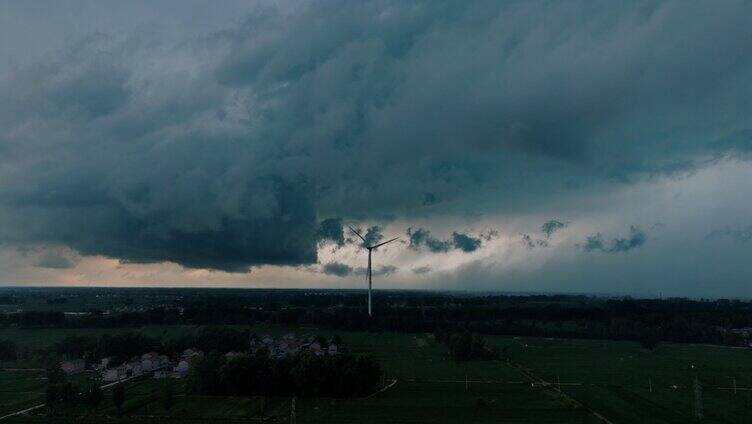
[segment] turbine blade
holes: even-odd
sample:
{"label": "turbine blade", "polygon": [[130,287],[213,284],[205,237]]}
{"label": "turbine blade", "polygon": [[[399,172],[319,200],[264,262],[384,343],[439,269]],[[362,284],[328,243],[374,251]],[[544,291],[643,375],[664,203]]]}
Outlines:
{"label": "turbine blade", "polygon": [[348,225],[348,228],[355,234],[365,243],[366,243],[366,241],[363,236],[358,233],[355,229]]}
{"label": "turbine blade", "polygon": [[370,247],[372,248],[376,248],[384,245],[396,240],[400,238],[401,237],[396,237],[394,238],[389,240],[373,246]]}

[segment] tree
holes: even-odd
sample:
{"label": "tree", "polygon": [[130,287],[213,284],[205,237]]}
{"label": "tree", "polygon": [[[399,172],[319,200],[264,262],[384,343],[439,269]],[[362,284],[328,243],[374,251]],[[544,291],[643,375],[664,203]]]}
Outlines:
{"label": "tree", "polygon": [[59,359],[56,357],[50,357],[46,363],[46,375],[48,384],[57,384],[64,383],[67,379],[65,374],[61,368]]}
{"label": "tree", "polygon": [[112,392],[113,403],[114,403],[119,413],[120,413],[125,400],[125,389],[123,384],[118,384],[113,387]]}
{"label": "tree", "polygon": [[46,388],[46,393],[45,391],[46,399],[45,397],[46,404],[49,408],[54,409],[54,407],[59,401],[61,396],[60,393],[60,386],[57,384],[48,384]]}
{"label": "tree", "polygon": [[645,331],[640,335],[639,344],[644,348],[652,351],[656,348],[658,343],[658,339],[654,331]]}
{"label": "tree", "polygon": [[455,360],[462,361],[467,361],[472,359],[473,349],[473,338],[471,333],[468,332],[464,332],[459,335],[456,334],[451,336],[449,340],[449,345],[450,351]]}
{"label": "tree", "polygon": [[224,388],[221,370],[225,363],[225,357],[217,352],[213,352],[203,357],[193,358],[187,381],[187,386],[190,393],[205,394],[222,394]]}
{"label": "tree", "polygon": [[90,387],[86,393],[85,400],[87,407],[92,410],[96,408],[101,402],[103,395],[101,390],[99,386],[93,385],[95,386]]}
{"label": "tree", "polygon": [[161,400],[162,407],[167,411],[168,411],[172,408],[174,401],[172,385],[168,383],[166,383],[163,389]]}
{"label": "tree", "polygon": [[0,362],[7,361],[15,361],[17,358],[17,351],[16,346],[11,340],[2,339],[0,342]]}

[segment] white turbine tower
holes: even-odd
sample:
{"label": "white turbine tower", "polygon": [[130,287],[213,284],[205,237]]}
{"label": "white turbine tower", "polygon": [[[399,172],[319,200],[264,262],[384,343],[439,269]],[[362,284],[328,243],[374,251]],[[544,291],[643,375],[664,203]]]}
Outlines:
{"label": "white turbine tower", "polygon": [[368,264],[366,276],[366,279],[368,283],[368,311],[369,317],[372,317],[372,251],[377,248],[384,245],[399,239],[399,236],[389,240],[375,245],[369,246],[365,238],[354,229],[352,227],[348,226],[352,232],[358,236],[363,242],[363,247],[368,250]]}

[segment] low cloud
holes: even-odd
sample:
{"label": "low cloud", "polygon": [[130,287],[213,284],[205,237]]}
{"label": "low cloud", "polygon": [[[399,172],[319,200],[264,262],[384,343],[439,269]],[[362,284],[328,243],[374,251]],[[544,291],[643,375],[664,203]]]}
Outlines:
{"label": "low cloud", "polygon": [[424,275],[430,273],[433,269],[429,266],[420,266],[422,267],[417,267],[412,269],[412,272],[417,275]]}
{"label": "low cloud", "polygon": [[[397,266],[387,265],[384,265],[373,268],[372,273],[373,277],[380,276],[386,276],[391,275],[397,272],[398,270]],[[362,276],[366,276],[367,268],[365,267],[359,267],[353,270],[353,274]]]}
{"label": "low cloud", "polygon": [[545,234],[546,238],[551,238],[552,234],[557,231],[561,229],[566,228],[568,224],[555,219],[553,219],[541,225],[541,232]]}
{"label": "low cloud", "polygon": [[416,250],[420,250],[424,248],[433,253],[445,253],[453,249],[460,250],[467,253],[473,252],[479,249],[482,245],[482,238],[487,237],[492,237],[491,234],[479,237],[474,237],[465,233],[453,232],[451,238],[447,240],[442,240],[432,236],[429,230],[418,228],[414,230],[408,227],[407,233],[409,240],[409,248]]}
{"label": "low cloud", "polygon": [[497,230],[493,229],[489,230],[485,233],[481,233],[479,236],[483,241],[488,242],[499,237],[499,231]]}
{"label": "low cloud", "polygon": [[47,251],[40,255],[35,264],[36,267],[54,269],[70,269],[75,267],[77,263],[77,260],[59,252]]}
{"label": "low cloud", "polygon": [[[367,272],[367,267],[358,267],[354,268],[344,263],[333,261],[322,266],[321,271],[323,274],[341,277],[345,277],[353,275],[358,276],[365,276]],[[398,267],[391,265],[382,265],[373,268],[372,273],[373,277],[380,276],[386,276],[394,274],[398,271]]]}
{"label": "low cloud", "polygon": [[322,271],[324,274],[336,276],[340,277],[344,277],[349,275],[353,272],[353,268],[346,264],[338,262],[331,262],[326,264],[322,267]]}
{"label": "low cloud", "polygon": [[600,251],[606,253],[617,253],[629,251],[644,245],[647,239],[645,233],[635,226],[630,226],[630,235],[627,237],[618,237],[608,240],[600,233],[588,236],[582,248],[585,252]]}
{"label": "low cloud", "polygon": [[540,230],[543,234],[544,238],[538,238],[529,234],[521,234],[521,241],[526,248],[531,249],[538,247],[549,247],[549,241],[555,232],[567,227],[568,223],[562,222],[556,219],[552,219],[541,225]]}
{"label": "low cloud", "polygon": [[548,241],[543,239],[536,239],[528,234],[522,234],[521,240],[523,244],[529,249],[533,249],[537,247],[548,247]]}
{"label": "low cloud", "polygon": [[467,234],[460,233],[454,232],[452,235],[452,243],[455,248],[467,253],[473,252],[479,249],[482,243],[481,239],[473,237]]}
{"label": "low cloud", "polygon": [[429,230],[427,230],[420,228],[413,230],[412,228],[408,228],[407,233],[409,240],[409,248],[415,250],[419,250],[424,247],[434,253],[442,253],[450,251],[451,246],[449,241],[443,241],[432,236]]}

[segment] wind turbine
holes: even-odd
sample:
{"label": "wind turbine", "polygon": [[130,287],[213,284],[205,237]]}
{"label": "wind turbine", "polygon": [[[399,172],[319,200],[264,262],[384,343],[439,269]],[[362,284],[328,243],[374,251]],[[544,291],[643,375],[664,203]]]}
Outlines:
{"label": "wind turbine", "polygon": [[368,313],[369,317],[372,317],[372,251],[377,248],[399,239],[399,237],[396,237],[387,241],[374,245],[369,246],[368,243],[364,237],[354,229],[352,227],[348,226],[352,232],[358,236],[363,242],[363,247],[368,250],[368,264],[366,276],[366,279],[368,283]]}

